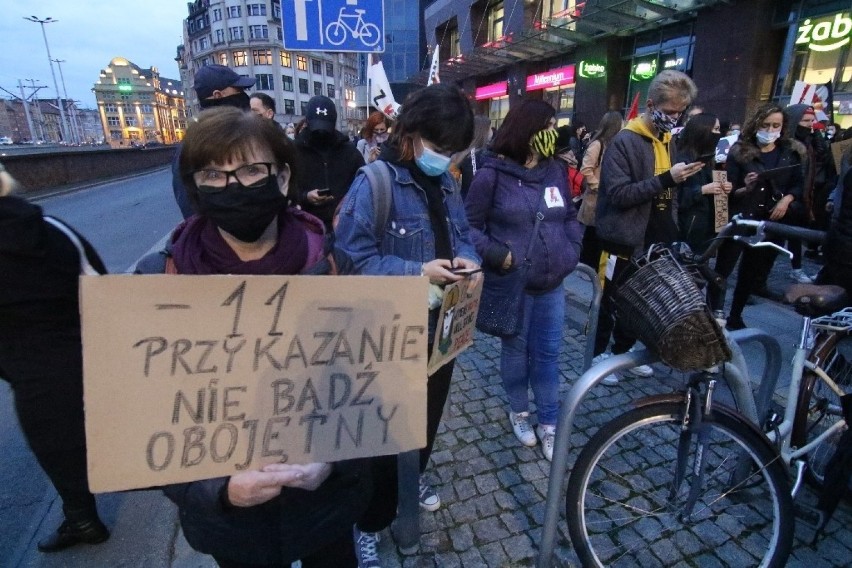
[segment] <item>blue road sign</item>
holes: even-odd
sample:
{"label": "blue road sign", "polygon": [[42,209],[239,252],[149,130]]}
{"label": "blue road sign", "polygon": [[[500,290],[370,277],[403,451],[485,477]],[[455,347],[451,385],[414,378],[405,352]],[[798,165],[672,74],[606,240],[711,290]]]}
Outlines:
{"label": "blue road sign", "polygon": [[281,0],[283,39],[285,49],[300,51],[383,52],[385,44],[384,39],[384,21],[383,0]]}

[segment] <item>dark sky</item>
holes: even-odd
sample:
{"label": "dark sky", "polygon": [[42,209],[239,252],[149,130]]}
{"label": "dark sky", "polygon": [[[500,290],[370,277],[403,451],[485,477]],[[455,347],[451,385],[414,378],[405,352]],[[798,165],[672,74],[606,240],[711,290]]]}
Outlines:
{"label": "dark sky", "polygon": [[[19,96],[18,79],[29,85],[28,79],[36,79],[36,85],[46,86],[37,94],[41,98],[52,98],[56,96],[40,24],[22,19],[31,15],[44,20],[49,16],[58,21],[44,25],[50,49],[51,58],[65,61],[61,65],[68,97],[78,101],[82,108],[95,108],[95,98],[91,90],[101,71],[114,57],[121,56],[142,68],[157,67],[161,75],[173,79],[180,79],[175,59],[177,45],[182,43],[182,19],[187,16],[187,0],[146,0],[142,2],[130,0],[9,0],[3,3],[0,34],[4,47],[0,52],[0,87]],[[53,64],[60,93],[63,88],[58,66]],[[0,98],[11,98],[7,92],[0,91]],[[25,88],[27,96],[32,91]]]}

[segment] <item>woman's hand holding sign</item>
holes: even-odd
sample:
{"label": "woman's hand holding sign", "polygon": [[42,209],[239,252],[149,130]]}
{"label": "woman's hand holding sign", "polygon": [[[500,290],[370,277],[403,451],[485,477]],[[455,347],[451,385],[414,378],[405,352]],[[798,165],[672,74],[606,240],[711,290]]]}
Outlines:
{"label": "woman's hand holding sign", "polygon": [[230,504],[237,507],[250,507],[264,503],[276,497],[280,494],[283,487],[290,487],[311,490],[317,489],[328,477],[333,469],[330,463],[314,463],[303,465],[295,465],[278,463],[265,466],[261,471],[251,471],[237,474],[230,477],[227,488],[227,496]]}

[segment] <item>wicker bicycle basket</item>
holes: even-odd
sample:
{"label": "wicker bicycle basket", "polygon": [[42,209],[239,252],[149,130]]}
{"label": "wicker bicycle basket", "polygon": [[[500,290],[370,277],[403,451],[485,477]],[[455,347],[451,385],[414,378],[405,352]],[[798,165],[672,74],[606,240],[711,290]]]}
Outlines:
{"label": "wicker bicycle basket", "polygon": [[614,298],[617,317],[621,325],[631,332],[649,349],[656,353],[664,363],[676,369],[684,371],[705,369],[729,360],[732,355],[721,329],[709,309],[704,298],[693,277],[671,255],[667,249],[662,249],[659,254],[634,261],[636,270],[624,281],[620,283]]}

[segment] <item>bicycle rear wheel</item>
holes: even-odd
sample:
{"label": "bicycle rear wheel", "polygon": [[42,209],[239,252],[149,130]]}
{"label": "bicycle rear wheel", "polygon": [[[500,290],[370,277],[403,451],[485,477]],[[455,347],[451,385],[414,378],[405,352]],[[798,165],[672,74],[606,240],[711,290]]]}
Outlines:
{"label": "bicycle rear wheel", "polygon": [[[567,520],[572,543],[584,566],[701,566],[709,565],[783,566],[789,554],[793,538],[794,515],[785,468],[777,453],[754,431],[738,419],[721,412],[715,412],[705,453],[703,489],[688,520],[682,518],[683,505],[690,488],[695,451],[695,435],[692,439],[684,480],[673,499],[668,498],[675,474],[684,403],[667,401],[655,403],[632,410],[601,427],[582,451],[571,474],[566,501]],[[746,480],[732,483],[731,478],[743,459],[748,460]]]}
{"label": "bicycle rear wheel", "polygon": [[[794,422],[791,443],[799,448],[814,439],[842,419],[839,396],[814,373],[806,370],[803,375],[798,396],[797,412]],[[852,337],[834,332],[826,332],[818,336],[814,347],[809,355],[809,361],[819,365],[833,381],[847,392],[852,391]],[[822,489],[827,463],[834,454],[842,432],[837,432],[808,453],[807,459],[806,480],[817,489]],[[847,495],[852,494],[852,479],[850,481]]]}

